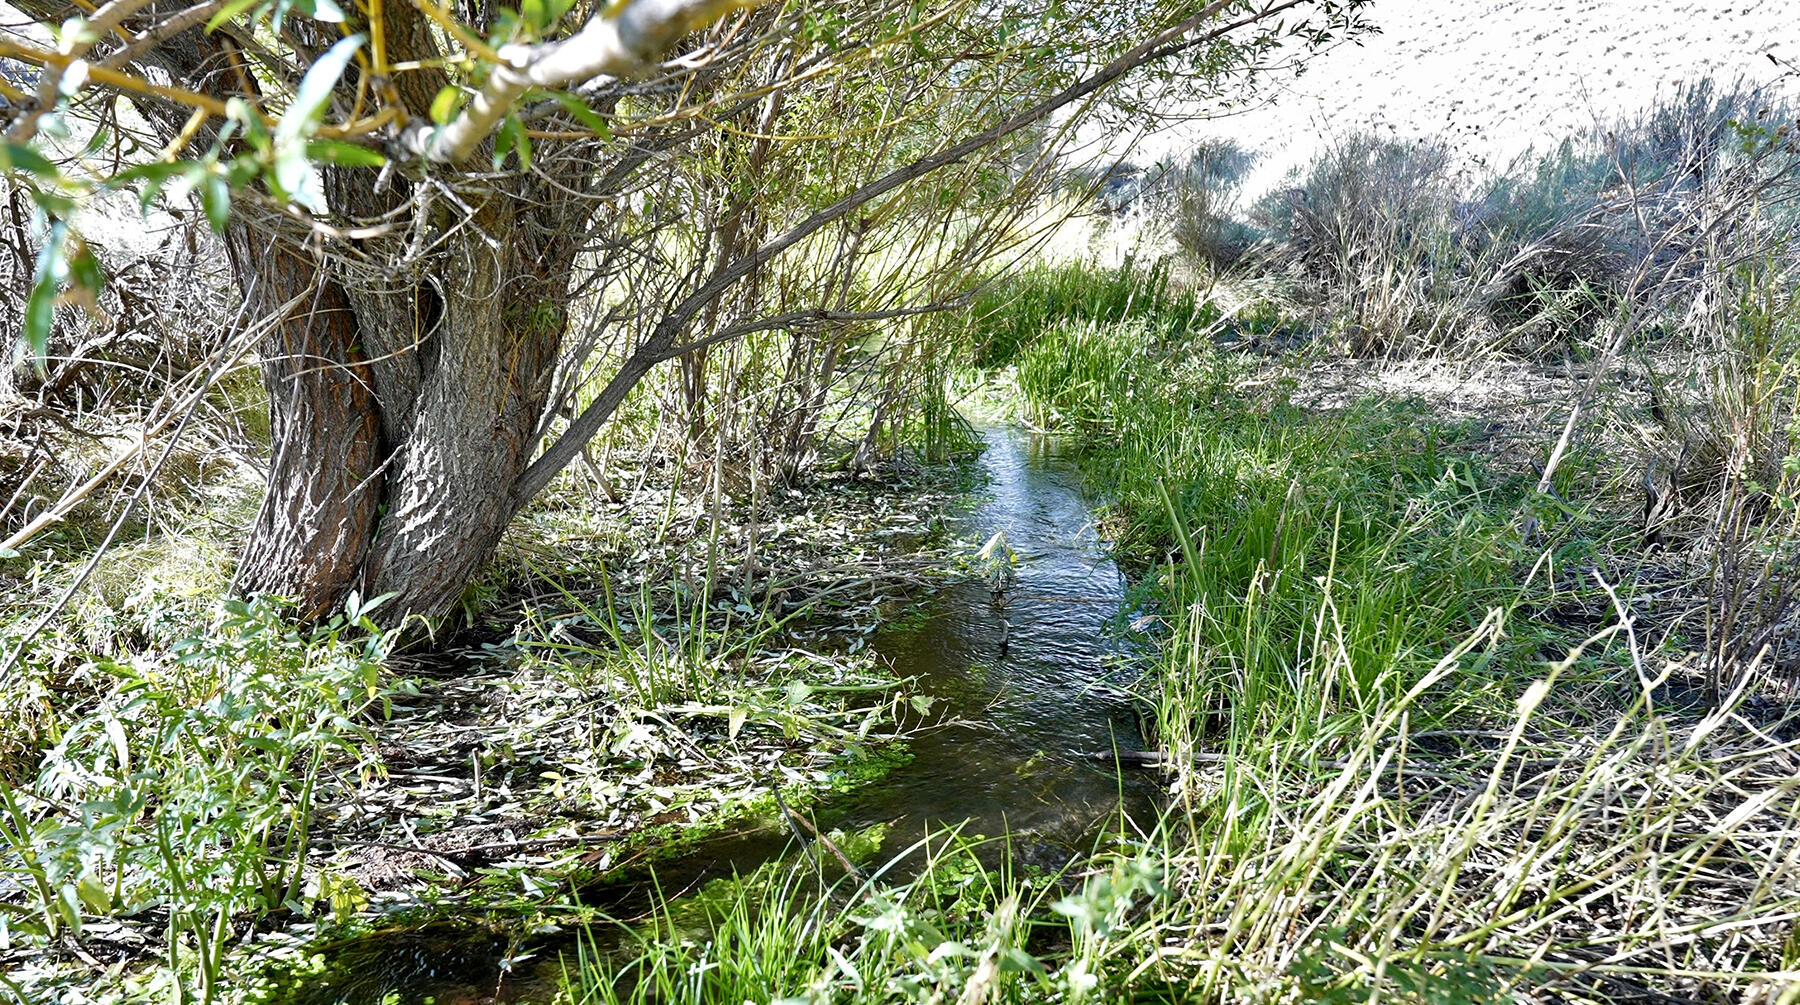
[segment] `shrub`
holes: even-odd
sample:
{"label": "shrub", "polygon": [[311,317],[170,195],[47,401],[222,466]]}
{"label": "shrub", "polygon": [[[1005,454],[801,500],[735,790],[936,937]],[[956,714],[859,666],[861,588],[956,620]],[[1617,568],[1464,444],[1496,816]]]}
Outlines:
{"label": "shrub", "polygon": [[1328,149],[1302,173],[1296,186],[1270,193],[1255,206],[1254,217],[1278,244],[1276,260],[1284,261],[1310,284],[1319,307],[1337,319],[1352,352],[1387,352],[1409,343],[1419,346],[1448,340],[1440,330],[1461,301],[1460,266],[1451,237],[1455,192],[1449,148],[1436,142],[1401,143],[1359,133]]}
{"label": "shrub", "polygon": [[1151,177],[1147,202],[1157,224],[1166,230],[1172,240],[1193,262],[1218,273],[1238,264],[1262,238],[1261,232],[1238,215],[1242,179],[1255,162],[1255,155],[1226,140],[1211,140],[1197,147],[1184,163],[1168,167]]}
{"label": "shrub", "polygon": [[87,919],[160,908],[167,917],[170,974],[191,974],[204,1001],[215,993],[223,952],[239,920],[283,909],[309,913],[313,895],[330,896],[306,863],[315,799],[330,780],[370,764],[376,755],[358,720],[386,698],[379,670],[393,636],[375,631],[364,605],[307,632],[290,626],[285,606],[266,600],[225,602],[207,631],[157,651],[122,659],[94,658],[82,673],[114,682],[111,690],[96,694],[41,756],[32,785],[0,784],[0,874],[25,897],[0,916],[0,932],[9,938],[78,934]]}

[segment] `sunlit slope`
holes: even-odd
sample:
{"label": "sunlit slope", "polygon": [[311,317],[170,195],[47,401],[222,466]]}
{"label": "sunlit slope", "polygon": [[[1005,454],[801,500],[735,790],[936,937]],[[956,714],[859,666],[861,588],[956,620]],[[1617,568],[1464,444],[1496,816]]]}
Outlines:
{"label": "sunlit slope", "polygon": [[1174,128],[1145,138],[1128,156],[1139,164],[1182,153],[1199,137],[1228,137],[1265,155],[1249,188],[1267,188],[1333,137],[1369,129],[1398,138],[1442,136],[1474,163],[1507,159],[1529,145],[1542,143],[1649,104],[1678,85],[1710,76],[1720,81],[1776,82],[1800,91],[1800,0],[1377,0],[1371,14],[1381,33],[1313,58],[1302,74],[1285,73],[1265,86],[1267,102],[1221,118]]}

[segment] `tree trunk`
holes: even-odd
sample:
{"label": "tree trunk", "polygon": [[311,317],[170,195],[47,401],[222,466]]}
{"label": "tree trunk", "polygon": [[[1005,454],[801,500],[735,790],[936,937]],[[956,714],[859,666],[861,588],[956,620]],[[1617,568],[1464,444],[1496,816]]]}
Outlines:
{"label": "tree trunk", "polygon": [[252,303],[252,317],[268,316],[289,300],[315,293],[265,336],[260,351],[270,406],[272,451],[266,494],[239,564],[238,585],[244,591],[277,593],[295,598],[308,619],[322,614],[359,582],[383,499],[379,410],[368,365],[359,359],[356,318],[341,287],[323,280],[315,263],[268,236],[238,224],[230,229],[228,245],[240,285]]}
{"label": "tree trunk", "polygon": [[[567,319],[568,280],[579,241],[567,236],[586,215],[581,200],[560,199],[522,180],[519,192],[496,192],[442,239],[439,251],[411,265],[391,244],[367,249],[375,268],[340,257],[316,264],[277,239],[275,252],[256,248],[257,230],[237,227],[232,244],[240,279],[266,309],[303,295],[303,306],[272,332],[263,345],[264,374],[270,397],[273,446],[267,494],[240,563],[239,588],[292,597],[306,618],[328,615],[353,589],[366,597],[389,593],[387,620],[450,610],[496,547],[509,520],[527,500],[516,486],[529,461]],[[377,202],[412,198],[345,190],[341,183],[333,197],[378,210]],[[551,226],[536,217],[566,206]]]}

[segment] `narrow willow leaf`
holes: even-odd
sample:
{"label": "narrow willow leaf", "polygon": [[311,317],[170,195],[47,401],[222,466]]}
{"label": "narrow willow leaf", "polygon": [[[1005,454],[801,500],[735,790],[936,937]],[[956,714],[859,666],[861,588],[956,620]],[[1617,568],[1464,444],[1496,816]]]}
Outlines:
{"label": "narrow willow leaf", "polygon": [[609,123],[577,96],[564,92],[550,92],[550,97],[557,102],[575,118],[590,129],[601,139],[609,141],[612,137]]}
{"label": "narrow willow leaf", "polygon": [[246,101],[239,97],[233,97],[227,101],[227,116],[232,123],[241,123],[247,139],[258,152],[266,153],[270,150],[272,139],[258,112]]}
{"label": "narrow willow leaf", "polygon": [[342,39],[316,61],[304,76],[292,102],[279,121],[275,133],[276,145],[309,135],[318,119],[322,116],[338,80],[365,38],[360,33]]}
{"label": "narrow willow leaf", "polygon": [[23,330],[24,341],[40,372],[42,373],[54,322],[54,311],[58,289],[69,268],[65,258],[69,229],[66,221],[54,220],[35,263],[32,289],[27,300]]}
{"label": "narrow willow leaf", "polygon": [[40,278],[35,281],[29,296],[25,314],[23,335],[28,350],[41,371],[44,358],[47,354],[49,339],[53,327],[56,284],[53,280]]}
{"label": "narrow willow leaf", "polygon": [[220,25],[245,12],[262,4],[265,0],[231,0],[206,22],[205,31],[209,33],[213,31]]}
{"label": "narrow willow leaf", "polygon": [[202,207],[214,231],[223,235],[229,216],[230,210],[230,191],[228,183],[221,173],[208,173],[201,191]]}
{"label": "narrow willow leaf", "polygon": [[454,118],[462,103],[462,92],[456,85],[445,85],[434,98],[429,109],[429,116],[434,123],[440,126],[446,125]]}
{"label": "narrow willow leaf", "polygon": [[306,146],[306,156],[312,160],[348,167],[379,167],[387,163],[387,158],[378,151],[337,140],[312,140]]}
{"label": "narrow willow leaf", "polygon": [[53,178],[57,177],[58,171],[55,165],[36,151],[27,146],[8,142],[0,146],[0,170],[17,169],[40,177]]}

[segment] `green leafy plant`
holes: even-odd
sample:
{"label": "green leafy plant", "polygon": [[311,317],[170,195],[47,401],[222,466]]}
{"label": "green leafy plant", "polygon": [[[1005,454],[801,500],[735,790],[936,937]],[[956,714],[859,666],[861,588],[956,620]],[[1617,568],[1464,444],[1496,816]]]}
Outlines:
{"label": "green leafy plant", "polygon": [[321,784],[377,765],[362,719],[381,712],[388,695],[380,667],[395,636],[376,629],[368,614],[377,604],[352,599],[346,610],[313,629],[295,628],[278,600],[224,602],[205,635],[182,639],[166,650],[97,663],[116,685],[44,753],[33,786],[0,786],[0,868],[26,878],[30,906],[11,905],[11,932],[46,939],[80,928],[83,918],[136,913],[155,906],[167,912],[166,953],[177,1001],[217,999],[225,953],[241,924],[280,910],[307,915],[309,831]]}

